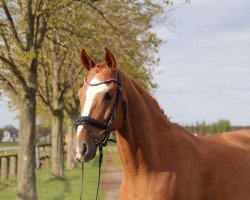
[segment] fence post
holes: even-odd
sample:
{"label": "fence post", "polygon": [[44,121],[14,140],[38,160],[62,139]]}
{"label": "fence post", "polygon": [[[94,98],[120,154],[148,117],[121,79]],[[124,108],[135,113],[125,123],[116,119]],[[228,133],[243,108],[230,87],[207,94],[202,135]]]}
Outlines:
{"label": "fence post", "polygon": [[18,161],[17,156],[14,156],[10,157],[10,167],[11,165],[10,175],[16,176],[17,175],[17,171],[18,163],[17,164]]}
{"label": "fence post", "polygon": [[3,159],[2,157],[3,164],[2,162],[3,167],[2,174],[3,179],[9,179],[9,172],[10,162],[10,158],[8,157],[4,157]]}

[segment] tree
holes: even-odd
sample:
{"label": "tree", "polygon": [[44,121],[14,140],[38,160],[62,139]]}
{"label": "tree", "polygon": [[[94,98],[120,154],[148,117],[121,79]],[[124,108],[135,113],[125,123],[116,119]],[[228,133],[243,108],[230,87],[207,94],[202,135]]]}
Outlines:
{"label": "tree", "polygon": [[49,30],[50,19],[61,14],[61,8],[67,6],[67,1],[55,0],[50,1],[44,0],[36,0],[32,1],[28,0],[23,0],[19,1],[13,0],[1,0],[0,9],[1,7],[0,16],[0,59],[1,63],[0,74],[1,89],[4,89],[6,94],[19,111],[19,146],[18,159],[19,159],[18,176],[17,199],[37,199],[35,179],[35,132],[36,110],[37,73],[38,67],[38,63],[40,59],[40,55],[44,40]]}
{"label": "tree", "polygon": [[66,165],[67,169],[72,169],[76,166],[75,162],[73,158],[72,149],[73,149],[72,144],[73,137],[75,132],[75,123],[77,115],[79,115],[79,100],[77,94],[77,89],[79,88],[78,83],[74,83],[74,84],[71,90],[69,90],[65,99],[65,110],[66,118],[67,136],[67,161]]}
{"label": "tree", "polygon": [[226,132],[231,130],[231,124],[229,120],[219,119],[217,123],[219,128],[219,132]]}
{"label": "tree", "polygon": [[59,40],[58,37],[53,38],[58,41],[48,41],[49,45],[44,47],[44,50],[42,54],[43,58],[41,62],[41,69],[38,73],[42,76],[39,76],[38,95],[40,99],[50,113],[49,115],[52,119],[51,127],[52,141],[52,148],[51,152],[52,160],[51,170],[53,178],[60,178],[64,176],[64,170],[63,133],[64,104],[64,98],[65,93],[69,88],[76,80],[80,70],[77,67],[73,68],[72,64],[74,63],[70,57],[68,57],[73,55],[68,53],[67,48],[58,45]]}
{"label": "tree", "polygon": [[38,143],[49,143],[50,141],[51,132],[50,127],[44,126],[40,124],[37,124],[36,127],[36,139]]}
{"label": "tree", "polygon": [[227,132],[231,130],[231,124],[229,120],[226,120],[223,119],[219,120],[217,122],[213,123],[208,126],[208,132],[211,134],[215,134],[223,132]]}
{"label": "tree", "polygon": [[0,59],[1,63],[0,74],[1,89],[4,89],[9,98],[15,103],[16,107],[19,111],[19,140],[18,163],[19,161],[18,174],[17,199],[37,199],[36,191],[35,170],[35,133],[36,101],[37,79],[38,56],[46,33],[47,21],[48,16],[45,12],[46,6],[41,6],[40,1],[11,1],[1,0],[0,9],[1,7],[0,16]]}
{"label": "tree", "polygon": [[4,135],[4,129],[2,128],[0,128],[0,141],[1,141]]}
{"label": "tree", "polygon": [[205,135],[207,132],[207,127],[205,121],[203,121],[199,126],[199,133],[202,133],[200,134]]}

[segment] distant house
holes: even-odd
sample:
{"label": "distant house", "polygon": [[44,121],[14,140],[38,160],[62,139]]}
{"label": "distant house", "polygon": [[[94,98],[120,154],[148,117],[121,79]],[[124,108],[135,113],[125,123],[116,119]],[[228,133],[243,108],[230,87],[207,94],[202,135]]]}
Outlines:
{"label": "distant house", "polygon": [[17,142],[18,140],[18,130],[16,128],[12,127],[4,131],[4,134],[2,139],[1,142]]}

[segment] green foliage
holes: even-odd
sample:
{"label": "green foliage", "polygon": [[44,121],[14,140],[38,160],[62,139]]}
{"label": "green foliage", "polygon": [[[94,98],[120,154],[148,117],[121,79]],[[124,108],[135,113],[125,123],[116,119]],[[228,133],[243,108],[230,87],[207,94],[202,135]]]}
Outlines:
{"label": "green foliage", "polygon": [[[162,21],[158,19],[163,15],[163,4],[152,1],[127,1],[114,0],[101,2],[89,1],[65,1],[65,4],[58,13],[51,16],[48,21],[48,28],[47,37],[44,41],[42,48],[41,56],[39,57],[38,84],[39,101],[37,106],[39,115],[38,119],[39,123],[45,123],[48,127],[50,122],[50,117],[47,111],[54,111],[56,103],[60,96],[64,99],[64,104],[67,114],[77,115],[79,106],[77,94],[78,90],[82,84],[82,80],[87,71],[82,71],[79,56],[81,49],[85,48],[96,63],[100,62],[104,60],[104,48],[107,47],[111,49],[118,61],[118,67],[126,71],[131,77],[135,79],[143,85],[145,89],[152,91],[158,85],[153,82],[153,76],[155,69],[151,66],[155,66],[159,61],[155,54],[162,42],[152,30],[153,25]],[[53,71],[57,68],[57,74]]]}
{"label": "green foliage", "polygon": [[38,125],[36,125],[36,142],[39,143],[47,143],[52,141],[48,141],[47,138],[47,136],[49,140],[51,137],[51,128],[46,126]]}
{"label": "green foliage", "polygon": [[[158,85],[153,82],[154,67],[159,61],[155,54],[162,42],[152,30],[153,25],[163,21],[164,9],[164,4],[169,4],[169,1],[122,1],[118,0],[106,1],[88,1],[54,0],[47,3],[47,1],[35,1],[31,4],[22,4],[20,1],[5,1],[8,8],[15,26],[14,28],[9,28],[10,21],[4,17],[0,19],[1,28],[0,33],[0,54],[1,58],[0,79],[1,84],[0,88],[4,89],[16,107],[20,100],[21,94],[26,88],[32,78],[36,79],[35,67],[33,70],[31,64],[38,60],[39,65],[38,78],[39,87],[41,87],[46,95],[47,104],[54,104],[50,101],[53,94],[51,87],[53,78],[52,67],[58,58],[62,66],[60,68],[58,88],[64,90],[65,87],[73,86],[72,81],[77,82],[76,87],[78,88],[81,82],[82,77],[80,70],[79,54],[82,47],[86,48],[96,62],[103,61],[103,49],[108,46],[118,59],[119,67],[124,70],[143,85],[148,90],[153,90]],[[43,114],[46,109],[39,108],[45,106],[38,103],[39,114]],[[29,8],[38,11],[33,15],[29,12]],[[5,17],[4,9],[0,9],[0,15]],[[35,87],[35,81],[32,81],[32,87]],[[48,89],[44,86],[48,84]]]}
{"label": "green foliage", "polygon": [[[165,2],[167,4],[174,5],[174,4],[173,0],[163,0],[163,2]],[[192,1],[190,0],[185,0],[182,2],[186,3],[190,3]]]}
{"label": "green foliage", "polygon": [[207,127],[205,121],[203,121],[199,126],[199,131],[201,134],[205,134],[207,131]]}
{"label": "green foliage", "polygon": [[197,122],[195,126],[193,124],[186,126],[185,127],[190,131],[194,133],[199,133],[203,135],[210,134],[215,134],[225,132],[231,131],[231,124],[229,120],[221,119],[217,121],[218,122],[208,124],[204,121],[201,123]]}

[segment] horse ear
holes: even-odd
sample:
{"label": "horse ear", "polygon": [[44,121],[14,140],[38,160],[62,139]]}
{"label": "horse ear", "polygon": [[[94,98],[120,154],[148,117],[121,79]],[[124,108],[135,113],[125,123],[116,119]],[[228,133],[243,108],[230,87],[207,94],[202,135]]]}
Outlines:
{"label": "horse ear", "polygon": [[116,60],[114,56],[108,48],[105,48],[105,60],[107,64],[110,68],[115,69],[117,67],[116,64]]}
{"label": "horse ear", "polygon": [[81,55],[80,56],[82,64],[85,69],[90,70],[93,66],[94,68],[95,64],[93,60],[89,57],[85,50],[86,49],[82,49]]}

